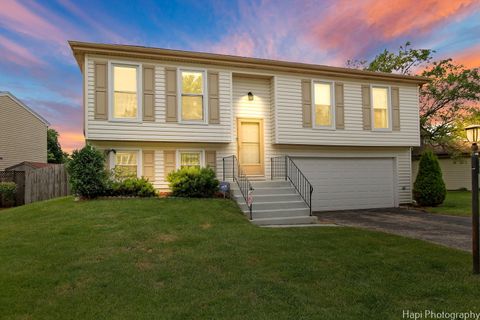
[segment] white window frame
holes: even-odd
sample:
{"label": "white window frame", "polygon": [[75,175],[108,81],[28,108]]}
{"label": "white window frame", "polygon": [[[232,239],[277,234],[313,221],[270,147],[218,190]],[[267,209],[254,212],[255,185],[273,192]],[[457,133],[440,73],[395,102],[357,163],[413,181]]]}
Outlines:
{"label": "white window frame", "polygon": [[[192,68],[178,67],[177,70],[177,101],[178,107],[179,123],[186,124],[208,124],[208,99],[207,74],[207,70],[202,68]],[[182,72],[201,72],[202,76],[203,92],[202,91],[203,98],[202,102],[203,112],[203,120],[183,120],[182,115],[182,97],[183,85]],[[185,95],[198,96],[193,94],[187,94]]]}
{"label": "white window frame", "polygon": [[115,149],[115,152],[110,152],[109,155],[109,166],[110,170],[114,169],[116,165],[116,153],[119,152],[137,152],[137,177],[140,178],[143,176],[143,154],[142,149],[134,148],[123,148],[119,149]]}
{"label": "white window frame", "polygon": [[[109,86],[108,95],[109,121],[116,122],[141,122],[143,118],[143,83],[142,64],[129,61],[110,60],[108,63],[108,88]],[[115,118],[114,115],[114,66],[118,66],[135,67],[137,70],[137,118]]]}
{"label": "white window frame", "polygon": [[[335,81],[330,80],[318,79],[314,79],[311,83],[311,98],[312,104],[311,108],[312,120],[311,118],[312,124],[312,128],[316,129],[329,130],[336,130],[336,125],[335,102]],[[331,86],[331,104],[330,109],[331,107],[331,113],[332,117],[330,126],[322,126],[316,124],[316,119],[315,96],[315,83],[328,84]]]}
{"label": "white window frame", "polygon": [[[371,84],[370,86],[370,90],[371,112],[371,125],[372,131],[376,131],[391,132],[392,130],[392,115],[391,94],[391,86],[387,85],[377,84]],[[373,100],[373,88],[382,88],[387,89],[387,120],[388,124],[387,128],[375,128],[375,120],[374,118],[375,114],[375,110]]]}
{"label": "white window frame", "polygon": [[203,168],[205,167],[205,151],[202,149],[181,149],[176,151],[176,168],[177,170],[181,168],[181,153],[200,153],[200,167]]}

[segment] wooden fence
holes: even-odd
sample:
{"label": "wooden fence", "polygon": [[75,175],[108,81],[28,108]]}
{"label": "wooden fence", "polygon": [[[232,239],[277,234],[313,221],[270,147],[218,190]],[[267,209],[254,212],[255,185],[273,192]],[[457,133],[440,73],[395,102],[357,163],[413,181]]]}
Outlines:
{"label": "wooden fence", "polygon": [[25,202],[26,204],[38,201],[46,200],[58,197],[66,196],[70,194],[68,182],[68,177],[65,165],[61,164],[51,165],[47,167],[25,172]]}

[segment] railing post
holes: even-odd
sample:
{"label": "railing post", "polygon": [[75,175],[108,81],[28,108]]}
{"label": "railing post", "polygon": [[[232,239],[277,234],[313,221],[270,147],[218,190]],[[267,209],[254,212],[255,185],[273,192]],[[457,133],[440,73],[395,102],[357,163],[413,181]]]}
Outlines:
{"label": "railing post", "polygon": [[310,195],[309,202],[310,212],[310,216],[312,216],[312,200],[313,188],[310,184]]}
{"label": "railing post", "polygon": [[235,179],[235,157],[232,157],[232,179]]}
{"label": "railing post", "polygon": [[222,158],[223,170],[223,181],[227,181],[225,179],[225,158]]}
{"label": "railing post", "polygon": [[285,156],[285,181],[287,181],[288,171],[288,156]]}

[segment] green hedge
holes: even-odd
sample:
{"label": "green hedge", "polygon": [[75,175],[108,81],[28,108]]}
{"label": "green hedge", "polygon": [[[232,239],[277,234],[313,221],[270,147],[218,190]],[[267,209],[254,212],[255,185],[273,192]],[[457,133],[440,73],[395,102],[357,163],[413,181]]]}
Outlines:
{"label": "green hedge", "polygon": [[418,173],[414,184],[413,195],[418,205],[423,206],[438,206],[444,202],[446,195],[446,187],[442,177],[442,173],[438,159],[432,151],[425,151],[422,155],[420,159]]}
{"label": "green hedge", "polygon": [[170,173],[167,177],[173,196],[199,198],[212,197],[218,190],[219,182],[215,177],[215,172],[210,168],[185,167]]}
{"label": "green hedge", "polygon": [[16,184],[13,182],[0,182],[0,207],[10,207],[15,205],[16,188]]}

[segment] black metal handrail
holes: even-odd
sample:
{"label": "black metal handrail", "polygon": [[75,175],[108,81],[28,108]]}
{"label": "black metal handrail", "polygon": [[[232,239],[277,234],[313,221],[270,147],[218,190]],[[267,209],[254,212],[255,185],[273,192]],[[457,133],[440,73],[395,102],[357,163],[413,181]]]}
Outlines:
{"label": "black metal handrail", "polygon": [[[223,158],[223,181],[226,181],[229,177],[236,182],[245,201],[249,210],[249,217],[252,221],[252,212],[253,202],[252,193],[254,189],[251,184],[246,175],[242,169],[235,155],[231,155]],[[230,163],[232,168],[230,177],[227,170],[226,172],[226,165]]]}
{"label": "black metal handrail", "polygon": [[276,157],[271,157],[271,180],[282,178],[281,179],[289,180],[299,194],[308,206],[310,213],[310,217],[312,214],[312,201],[313,187],[311,184],[292,159],[288,156],[280,156]]}

